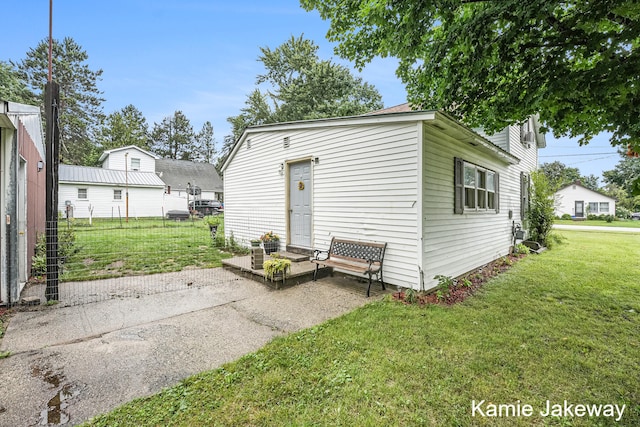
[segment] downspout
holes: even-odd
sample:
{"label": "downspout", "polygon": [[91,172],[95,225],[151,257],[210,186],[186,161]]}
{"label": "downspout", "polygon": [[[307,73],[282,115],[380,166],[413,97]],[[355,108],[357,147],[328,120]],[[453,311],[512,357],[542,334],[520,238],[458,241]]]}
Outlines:
{"label": "downspout", "polygon": [[17,253],[18,248],[17,229],[17,175],[18,147],[17,130],[14,130],[9,161],[8,176],[5,211],[6,213],[5,222],[6,226],[5,230],[6,234],[6,264],[7,296],[9,306],[13,305],[19,298],[17,294],[18,284],[18,270],[17,266],[18,262]]}

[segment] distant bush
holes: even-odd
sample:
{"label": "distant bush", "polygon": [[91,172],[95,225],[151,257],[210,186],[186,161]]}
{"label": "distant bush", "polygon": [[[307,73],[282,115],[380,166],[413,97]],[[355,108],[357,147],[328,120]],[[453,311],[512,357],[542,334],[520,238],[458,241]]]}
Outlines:
{"label": "distant bush", "polygon": [[623,219],[627,219],[631,217],[631,210],[627,209],[623,207],[616,206],[616,217],[619,218]]}
{"label": "distant bush", "polygon": [[566,213],[561,216],[562,221],[563,220],[571,220],[572,218],[570,214],[566,214]]}

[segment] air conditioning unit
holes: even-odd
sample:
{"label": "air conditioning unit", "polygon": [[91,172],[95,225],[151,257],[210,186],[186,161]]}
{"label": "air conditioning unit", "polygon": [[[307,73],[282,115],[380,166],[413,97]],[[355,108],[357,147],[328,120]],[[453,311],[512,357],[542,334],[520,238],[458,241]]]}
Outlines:
{"label": "air conditioning unit", "polygon": [[522,142],[528,149],[533,143],[534,145],[536,141],[535,137],[535,133],[530,131],[526,131],[528,132],[523,132],[522,137]]}

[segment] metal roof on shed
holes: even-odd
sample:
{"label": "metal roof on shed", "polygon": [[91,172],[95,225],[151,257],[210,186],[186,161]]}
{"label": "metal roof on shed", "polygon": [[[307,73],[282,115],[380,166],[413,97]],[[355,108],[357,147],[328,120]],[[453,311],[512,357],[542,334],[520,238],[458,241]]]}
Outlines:
{"label": "metal roof on shed", "polygon": [[59,164],[59,181],[67,183],[80,183],[100,185],[125,185],[143,187],[165,187],[164,183],[155,173],[151,172],[130,171],[128,172],[118,170],[106,169],[95,167],[69,165]]}

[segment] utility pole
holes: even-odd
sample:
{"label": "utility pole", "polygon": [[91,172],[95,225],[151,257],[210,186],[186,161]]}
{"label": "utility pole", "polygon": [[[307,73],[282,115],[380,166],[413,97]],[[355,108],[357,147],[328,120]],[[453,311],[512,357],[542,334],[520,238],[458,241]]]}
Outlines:
{"label": "utility pole", "polygon": [[58,266],[58,227],[57,218],[58,196],[59,133],[58,120],[60,100],[59,95],[60,88],[58,84],[52,80],[52,0],[49,1],[49,42],[48,65],[48,81],[45,87],[46,147],[46,230],[45,234],[46,244],[46,283],[45,296],[48,301],[59,300],[58,277],[59,273]]}

